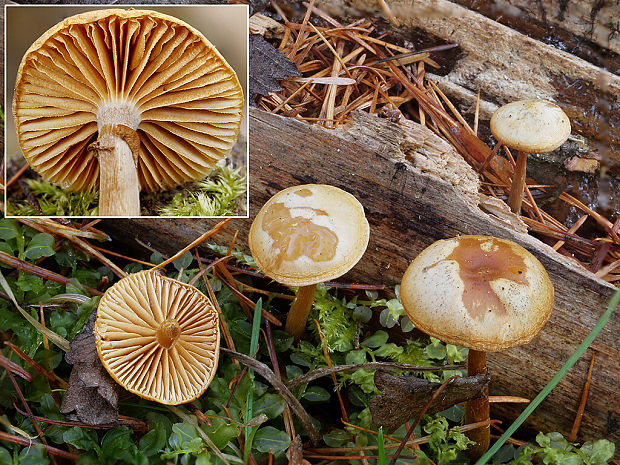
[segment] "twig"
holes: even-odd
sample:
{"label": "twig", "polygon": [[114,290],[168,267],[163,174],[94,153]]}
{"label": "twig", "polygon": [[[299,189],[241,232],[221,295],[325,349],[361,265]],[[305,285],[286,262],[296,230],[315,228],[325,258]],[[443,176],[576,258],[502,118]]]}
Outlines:
{"label": "twig", "polygon": [[[370,450],[377,450],[377,445],[372,446],[364,446],[341,448],[311,448],[307,449],[307,453],[325,453],[350,452]],[[486,420],[484,421],[470,424],[458,427],[460,432],[464,432],[483,427],[496,424],[501,422],[498,420]],[[410,447],[428,443],[430,439],[430,436],[424,436],[424,437],[408,440],[407,447]],[[386,444],[383,446],[387,449],[397,448],[399,446],[400,440],[386,435],[384,433],[384,438],[387,438],[397,442],[393,444]],[[378,434],[376,431],[368,430],[352,424],[347,424],[347,426],[365,431],[376,436]]]}
{"label": "twig", "polygon": [[167,259],[161,263],[150,269],[153,271],[164,267],[182,256],[189,250],[195,247],[220,231],[226,224],[232,220],[232,218],[227,218],[220,222],[214,227],[200,236],[191,243],[171,257]]}
{"label": "twig", "polygon": [[[50,381],[57,383],[60,388],[65,389],[67,388],[67,383],[61,378],[54,374],[49,372],[25,353],[18,347],[9,341],[5,341],[4,344],[7,346],[21,358],[30,365],[37,371],[44,376]],[[33,381],[31,379],[27,381]]]}
{"label": "twig", "polygon": [[246,355],[223,348],[219,348],[221,352],[229,356],[238,360],[248,367],[253,369],[270,383],[286,401],[299,420],[310,437],[311,441],[315,444],[319,443],[322,437],[318,430],[314,426],[310,417],[301,404],[290,391],[286,385],[282,382],[268,366]]}
{"label": "twig", "polygon": [[127,256],[104,248],[92,245],[91,246],[92,248],[100,252],[120,258],[137,263],[150,267],[155,265],[154,264],[149,262],[144,261]]}
{"label": "twig", "polygon": [[[0,251],[0,262],[4,263],[21,271],[61,284],[65,285],[71,282],[69,278],[40,267],[29,263],[12,256],[4,252]],[[85,286],[81,287],[92,295],[103,295],[103,293],[95,289]]]}
{"label": "twig", "polygon": [[[267,342],[267,346],[274,373],[281,381],[281,375],[275,347],[272,335],[271,325],[269,321],[265,321],[265,326],[266,330],[264,334]],[[296,435],[293,420],[288,403],[284,408],[283,417],[286,431],[292,442]]]}
{"label": "twig", "polygon": [[7,372],[16,374],[26,381],[31,382],[33,381],[32,375],[27,371],[16,363],[12,361],[0,353],[0,366],[4,368]]}
{"label": "twig", "polygon": [[206,272],[207,272],[213,267],[217,265],[218,263],[223,262],[233,256],[231,255],[227,255],[225,256],[220,258],[214,261],[209,265],[204,268],[202,266],[199,259],[199,257],[197,261],[199,265],[200,271],[187,283],[190,285],[194,285],[197,280],[204,276]]}
{"label": "twig", "polygon": [[0,440],[6,441],[12,443],[30,447],[33,446],[39,446],[45,448],[46,452],[50,454],[70,460],[74,462],[78,460],[78,455],[44,444],[37,442],[32,441],[28,439],[13,435],[4,432],[0,432]]}
{"label": "twig", "polygon": [[[112,270],[120,279],[128,275],[110,260],[101,253],[95,249],[85,240],[77,236],[73,228],[68,228],[62,225],[59,225],[54,222],[51,222],[54,224],[53,231],[57,234],[67,239],[76,246],[82,249],[99,260],[103,264]],[[19,221],[27,225],[32,226],[37,223],[49,225],[50,227],[49,220],[29,220],[21,218]],[[79,231],[81,233],[85,234],[85,232]]]}
{"label": "twig", "polygon": [[402,451],[423,415],[438,396],[452,381],[461,376],[455,375],[446,380],[433,394],[429,400],[422,409],[415,420],[410,426],[405,436],[389,462],[389,465],[395,465],[396,461],[400,455]]}
{"label": "twig", "polygon": [[[48,446],[47,441],[40,426],[36,420],[32,418],[33,414],[18,384],[10,370],[8,370],[7,373],[12,384],[19,398],[21,403],[24,407],[35,430],[37,434],[41,439],[43,445]],[[56,461],[54,457],[50,457],[53,464],[56,465]]]}
{"label": "twig", "polygon": [[6,190],[25,173],[29,167],[27,163],[21,167],[10,179],[5,185],[5,190]]}
{"label": "twig", "polygon": [[119,416],[119,420],[117,422],[94,425],[76,421],[69,421],[57,420],[33,415],[30,413],[23,411],[14,405],[15,410],[22,415],[40,422],[62,426],[76,427],[94,429],[112,429],[121,426],[125,426],[129,427],[135,431],[148,431],[148,424],[135,418]]}
{"label": "twig", "polygon": [[570,433],[567,438],[568,442],[575,442],[578,433],[585,408],[589,392],[594,364],[595,360],[595,354],[593,351],[590,362],[586,380],[583,390],[579,405],[573,425]]}
{"label": "twig", "polygon": [[378,369],[390,371],[407,371],[412,372],[433,371],[460,370],[466,369],[464,365],[427,366],[416,366],[405,364],[390,362],[370,362],[354,365],[339,365],[331,367],[324,367],[313,370],[299,377],[293,379],[287,382],[288,388],[293,389],[297,387],[310,382],[321,377],[328,376],[334,373],[364,369],[369,370]]}
{"label": "twig", "polygon": [[231,465],[226,458],[215,444],[204,431],[200,427],[197,422],[197,420],[191,417],[181,410],[181,408],[169,405],[166,407],[178,416],[185,422],[191,424],[196,430],[200,436],[205,442],[212,450],[226,465]]}
{"label": "twig", "polygon": [[[341,411],[342,417],[344,421],[348,421],[348,417],[340,391],[335,372],[332,372],[331,375],[332,381],[334,385],[338,399]],[[318,332],[320,339],[321,344],[326,361],[329,367],[333,367],[333,365],[326,345],[324,342],[324,336],[319,323],[315,318],[314,322],[317,327]]]}

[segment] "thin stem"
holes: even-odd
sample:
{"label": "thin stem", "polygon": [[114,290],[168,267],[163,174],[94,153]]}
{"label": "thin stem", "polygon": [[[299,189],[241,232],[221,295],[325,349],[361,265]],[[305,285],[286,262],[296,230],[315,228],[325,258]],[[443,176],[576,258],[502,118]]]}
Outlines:
{"label": "thin stem", "polygon": [[[488,421],[490,417],[490,412],[488,394],[488,385],[487,385],[484,397],[472,400],[467,403],[465,420],[466,424],[484,421]],[[478,459],[489,448],[490,440],[490,430],[489,426],[470,431],[467,434],[468,438],[476,443],[468,448],[467,452],[471,459]],[[468,357],[468,376],[487,373],[486,352],[474,350],[470,349]]]}
{"label": "thin stem", "polygon": [[514,174],[508,200],[508,204],[512,212],[518,214],[520,213],[524,190],[525,189],[526,173],[527,160],[528,154],[525,152],[519,150],[518,152]]}
{"label": "thin stem", "polygon": [[[96,151],[99,160],[100,186],[99,215],[104,216],[140,216],[139,183],[133,150],[139,150],[139,141],[137,147],[129,139],[129,131],[133,132],[137,138],[137,133],[126,126],[119,125],[113,126],[109,125],[103,127],[98,141],[91,146]],[[123,131],[118,128],[125,128]]]}
{"label": "thin stem", "polygon": [[305,286],[299,288],[296,298],[292,305],[286,320],[285,331],[294,336],[295,341],[298,341],[302,336],[304,332],[309,312],[314,299],[316,284]]}

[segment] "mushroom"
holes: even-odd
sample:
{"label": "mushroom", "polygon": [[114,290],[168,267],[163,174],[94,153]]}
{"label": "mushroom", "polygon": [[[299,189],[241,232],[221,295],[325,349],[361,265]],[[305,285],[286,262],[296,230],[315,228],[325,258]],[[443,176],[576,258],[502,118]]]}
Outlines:
{"label": "mushroom", "polygon": [[255,261],[265,274],[280,283],[300,287],[291,308],[284,329],[298,340],[303,334],[317,284],[343,275],[357,263],[364,253],[369,239],[369,226],[362,206],[354,196],[334,186],[315,184],[308,184],[288,188],[279,192],[266,202],[254,219],[249,232],[249,245]]}
{"label": "mushroom", "polygon": [[99,357],[103,365],[112,377],[127,390],[143,398],[170,405],[186,403],[196,399],[202,395],[215,375],[219,354],[219,315],[209,299],[194,287],[148,270],[129,275],[118,281],[105,292],[98,306],[94,334]]}
{"label": "mushroom", "polygon": [[525,184],[527,159],[528,153],[545,153],[555,150],[563,144],[571,133],[571,127],[569,119],[562,109],[554,103],[539,99],[531,99],[512,102],[497,109],[491,118],[490,125],[491,132],[498,142],[518,151],[515,170],[508,200],[508,204],[512,212],[519,214],[521,209]]}
{"label": "mushroom", "polygon": [[140,215],[139,192],[166,190],[185,182],[204,178],[220,160],[230,152],[238,134],[242,117],[243,95],[236,74],[216,49],[197,29],[175,18],[155,11],[108,9],[88,12],[69,17],[46,32],[29,47],[18,68],[13,105],[13,114],[19,143],[30,166],[44,178],[67,189],[80,191],[100,189],[99,214],[107,216],[136,216]]}
{"label": "mushroom", "polygon": [[[468,363],[468,376],[486,373],[486,352],[498,351],[528,343],[542,328],[549,318],[552,310],[554,293],[552,284],[542,264],[528,251],[514,242],[488,236],[466,235],[435,242],[420,253],[408,267],[402,279],[400,294],[403,305],[411,321],[422,331],[445,342],[469,348]],[[489,403],[487,397],[468,402],[466,412],[466,423],[489,420]],[[489,447],[489,426],[470,431],[469,436],[477,444],[470,449],[471,456],[478,457]]]}

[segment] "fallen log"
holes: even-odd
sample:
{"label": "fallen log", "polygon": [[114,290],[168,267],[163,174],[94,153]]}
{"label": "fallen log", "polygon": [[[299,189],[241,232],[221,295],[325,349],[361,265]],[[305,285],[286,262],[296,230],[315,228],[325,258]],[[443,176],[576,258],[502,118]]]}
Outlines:
{"label": "fallen log", "polygon": [[[529,98],[542,98],[557,102],[569,116],[574,128],[583,136],[598,142],[600,154],[611,159],[610,164],[620,165],[617,149],[620,145],[620,103],[617,97],[620,93],[620,77],[615,73],[618,67],[617,53],[609,52],[616,57],[613,65],[608,62],[609,70],[535,39],[471,10],[446,0],[395,0],[388,3],[392,15],[400,26],[391,28],[393,35],[408,40],[412,37],[421,37],[458,44],[461,54],[439,75],[429,74],[451,99],[465,103],[469,108],[475,102],[476,92],[481,91],[480,117],[486,120],[498,106],[514,100]],[[371,0],[330,0],[317,3],[336,18],[384,17],[378,2]],[[606,23],[606,15],[610,14],[608,8],[596,10],[592,6],[591,13],[602,14],[590,23],[597,26],[597,34],[605,35],[600,29],[617,27],[617,22]],[[568,21],[579,22],[583,14],[571,7],[565,11]],[[616,34],[610,32],[609,47],[614,47]],[[496,5],[501,11],[502,5]]]}
{"label": "fallen log", "polygon": [[[536,239],[526,234],[524,224],[499,201],[479,194],[477,177],[447,143],[416,123],[398,124],[359,112],[347,127],[331,130],[251,109],[250,178],[250,218],[233,220],[219,238],[223,243],[239,230],[237,244],[247,252],[247,235],[252,218],[265,201],[281,188],[304,183],[328,183],[343,188],[357,197],[365,208],[371,229],[370,241],[365,257],[343,278],[349,281],[383,283],[392,288],[398,283],[409,262],[424,248],[436,240],[460,234],[489,234],[518,242],[538,257],[548,271],[556,290],[555,308],[552,317],[541,333],[528,345],[489,355],[489,365],[492,373],[491,394],[533,398],[567,359],[600,317],[614,288]],[[617,397],[620,372],[620,351],[618,345],[620,318],[616,313],[591,347],[597,354],[589,397],[578,439],[607,438],[615,442],[620,439],[620,404],[608,401]],[[137,220],[104,220],[102,228],[130,250],[145,252],[133,239],[138,238],[165,253],[174,253],[213,225],[217,220],[177,219],[141,219]],[[586,354],[544,402],[525,425],[531,429],[569,433],[578,406],[590,356]],[[493,405],[492,416],[511,420],[523,409],[517,405]]]}

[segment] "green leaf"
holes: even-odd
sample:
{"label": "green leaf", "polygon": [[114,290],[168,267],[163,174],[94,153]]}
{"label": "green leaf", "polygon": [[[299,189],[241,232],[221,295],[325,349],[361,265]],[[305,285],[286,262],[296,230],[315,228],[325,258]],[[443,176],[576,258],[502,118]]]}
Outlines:
{"label": "green leaf", "polygon": [[52,235],[45,233],[37,233],[32,239],[28,245],[25,251],[25,257],[29,259],[34,260],[44,257],[48,257],[54,255],[54,238]]}
{"label": "green leaf", "polygon": [[446,358],[447,352],[445,345],[439,340],[435,338],[431,338],[431,344],[427,345],[425,349],[426,354],[429,358],[438,360],[442,360]]}
{"label": "green leaf", "polygon": [[9,240],[22,235],[20,224],[16,220],[12,219],[2,218],[0,221],[0,239]]}
{"label": "green leaf", "polygon": [[374,383],[374,370],[358,369],[351,376],[352,381],[360,386],[365,393],[369,394],[377,392],[377,389]]}
{"label": "green leaf", "polygon": [[283,411],[286,405],[285,400],[280,396],[276,394],[267,393],[257,399],[254,403],[254,415],[257,416],[263,413],[269,418],[272,419],[278,417]]}
{"label": "green leaf", "polygon": [[3,447],[0,447],[0,463],[8,465],[13,463],[12,457],[7,449]]}
{"label": "green leaf", "polygon": [[181,271],[181,269],[187,269],[191,264],[193,260],[193,257],[190,251],[189,251],[177,259],[172,262],[173,265],[177,271]]}
{"label": "green leaf", "polygon": [[96,444],[97,446],[97,436],[95,431],[89,429],[77,427],[73,427],[63,433],[63,438],[64,442],[72,445],[78,449],[85,451],[91,451]]}
{"label": "green leaf", "polygon": [[389,329],[390,328],[394,327],[398,321],[397,319],[393,316],[388,308],[382,310],[380,314],[379,321],[381,325]]}
{"label": "green leaf", "polygon": [[266,426],[261,428],[260,428],[254,437],[254,444],[257,450],[264,453],[271,451],[272,454],[276,454],[284,451],[290,446],[290,437],[283,431],[278,430],[271,426]]}
{"label": "green leaf", "polygon": [[400,323],[402,333],[403,332],[408,332],[412,331],[415,327],[407,315],[406,315],[401,318]]}
{"label": "green leaf", "polygon": [[280,353],[288,351],[292,345],[294,341],[294,337],[290,335],[284,331],[280,330],[274,330],[272,333],[275,348],[276,352]]}
{"label": "green leaf", "polygon": [[359,350],[355,350],[351,351],[346,354],[345,359],[346,364],[350,364],[355,365],[365,363],[367,362],[367,352],[361,349]]}
{"label": "green leaf", "polygon": [[132,458],[135,454],[137,448],[131,437],[132,433],[132,430],[126,427],[118,427],[108,431],[104,436],[101,442],[102,457],[115,460],[123,460],[130,463],[133,461]]}
{"label": "green leaf", "polygon": [[390,299],[386,304],[391,316],[396,320],[397,320],[402,316],[405,314],[405,310],[401,302],[397,299]]}
{"label": "green leaf", "polygon": [[605,439],[601,439],[593,442],[587,442],[579,449],[586,454],[585,455],[589,457],[593,465],[599,465],[606,464],[613,458],[615,451],[615,445],[610,441]]}
{"label": "green leaf", "polygon": [[303,395],[303,398],[311,402],[325,402],[329,401],[330,397],[330,393],[325,389],[319,386],[312,386],[307,389]]}
{"label": "green leaf", "polygon": [[381,357],[397,357],[398,355],[402,354],[404,350],[403,347],[397,345],[393,343],[388,343],[381,346],[376,350],[374,352],[375,355]]}
{"label": "green leaf", "polygon": [[216,419],[212,421],[212,427],[208,428],[203,428],[214,443],[219,449],[223,449],[228,443],[230,441],[239,436],[239,428],[237,425],[231,424],[221,419]]}
{"label": "green leaf", "polygon": [[346,445],[352,438],[352,434],[345,430],[341,429],[334,429],[328,433],[323,436],[323,440],[327,446],[332,447],[341,447]]}
{"label": "green leaf", "polygon": [[303,370],[296,365],[287,365],[286,368],[286,375],[288,380],[291,380],[299,377],[303,375]]}
{"label": "green leaf", "polygon": [[139,450],[147,457],[153,456],[163,449],[166,445],[166,438],[167,438],[165,425],[162,423],[156,423],[154,428],[152,429],[141,438],[139,442]]}
{"label": "green leaf", "polygon": [[170,446],[174,449],[192,452],[197,452],[202,448],[203,442],[196,429],[194,426],[188,423],[175,423],[172,427],[172,433],[168,440]]}
{"label": "green leaf", "polygon": [[213,463],[211,459],[211,455],[207,452],[204,452],[197,455],[195,465],[212,465]]}
{"label": "green leaf", "polygon": [[376,348],[380,347],[386,343],[387,343],[389,337],[388,333],[382,330],[379,330],[365,340],[360,344],[366,347],[372,348]]}
{"label": "green leaf", "polygon": [[46,451],[44,447],[39,445],[35,446],[24,447],[19,454],[19,465],[48,465],[50,462]]}
{"label": "green leaf", "polygon": [[354,320],[360,321],[364,323],[367,323],[372,317],[372,311],[369,307],[363,306],[357,306],[354,310],[352,315]]}

